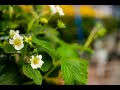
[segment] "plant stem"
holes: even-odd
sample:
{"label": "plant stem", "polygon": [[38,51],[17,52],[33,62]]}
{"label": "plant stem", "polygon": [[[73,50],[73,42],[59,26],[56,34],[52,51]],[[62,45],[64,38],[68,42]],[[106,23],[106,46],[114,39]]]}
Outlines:
{"label": "plant stem", "polygon": [[54,67],[46,74],[43,76],[43,80],[44,78],[48,83],[52,83],[57,84],[57,80],[58,82],[57,78],[59,77],[53,77],[55,78],[51,77],[48,77],[55,69],[59,64],[60,66],[60,62],[58,61],[54,63]]}
{"label": "plant stem", "polygon": [[53,15],[50,15],[48,18],[48,22],[50,19]]}
{"label": "plant stem", "polygon": [[85,48],[89,47],[89,46],[92,42],[97,32],[98,31],[96,27],[94,27],[89,36],[85,44],[84,45]]}
{"label": "plant stem", "polygon": [[28,23],[27,32],[27,34],[32,27],[34,23],[35,25],[35,20],[36,22],[39,18],[38,14],[33,10],[32,15],[33,13],[33,19]]}
{"label": "plant stem", "polygon": [[56,30],[60,27],[56,27],[55,30]]}
{"label": "plant stem", "polygon": [[58,65],[60,65],[59,61],[58,60],[55,64],[54,62],[54,65],[52,69],[46,74],[42,77],[45,79],[52,73],[50,72],[53,72]]}
{"label": "plant stem", "polygon": [[47,77],[50,73],[54,71],[54,69],[58,66],[54,66],[44,77]]}
{"label": "plant stem", "polygon": [[25,55],[26,55],[28,44],[28,42],[25,48]]}
{"label": "plant stem", "polygon": [[46,34],[48,32],[39,32],[39,34]]}
{"label": "plant stem", "polygon": [[13,8],[10,4],[9,7],[9,14],[10,20],[12,18],[13,10]]}

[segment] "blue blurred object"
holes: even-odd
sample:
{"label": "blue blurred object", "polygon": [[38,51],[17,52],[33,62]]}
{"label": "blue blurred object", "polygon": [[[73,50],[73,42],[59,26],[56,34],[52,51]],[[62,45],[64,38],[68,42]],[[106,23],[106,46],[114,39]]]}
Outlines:
{"label": "blue blurred object", "polygon": [[75,21],[77,29],[77,38],[79,42],[79,43],[83,43],[84,39],[84,35],[82,25],[82,18],[79,13],[79,11],[80,5],[72,5],[74,6],[75,16]]}

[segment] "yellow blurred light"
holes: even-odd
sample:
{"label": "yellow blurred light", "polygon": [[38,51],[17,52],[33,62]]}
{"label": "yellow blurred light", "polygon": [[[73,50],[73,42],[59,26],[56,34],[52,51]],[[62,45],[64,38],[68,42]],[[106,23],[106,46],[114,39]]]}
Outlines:
{"label": "yellow blurred light", "polygon": [[33,10],[33,5],[19,5],[19,8],[20,6],[22,10],[27,13],[31,13]]}
{"label": "yellow blurred light", "polygon": [[[81,16],[90,16],[95,17],[95,12],[91,5],[80,5],[79,10]],[[74,16],[75,14],[74,9],[76,9],[72,6],[74,5],[60,5],[60,6],[63,10],[65,15],[68,16]],[[31,13],[33,9],[33,5],[19,5],[23,11],[25,11],[27,13]],[[43,5],[43,13],[46,14],[50,13],[49,6],[47,5]]]}
{"label": "yellow blurred light", "polygon": [[42,13],[46,15],[49,15],[50,13],[50,9],[48,5],[43,5],[43,12]]}
{"label": "yellow blurred light", "polygon": [[65,15],[72,16],[74,15],[74,9],[73,5],[60,5],[60,6],[63,10]]}
{"label": "yellow blurred light", "polygon": [[[94,17],[95,16],[95,12],[91,5],[80,5],[79,10],[81,16],[89,16]],[[67,15],[71,16],[75,15],[74,11],[75,7],[74,9],[73,5],[60,5],[63,10],[66,16]]]}
{"label": "yellow blurred light", "polygon": [[95,12],[91,5],[81,5],[80,8],[80,15],[83,16],[88,16],[95,17]]}

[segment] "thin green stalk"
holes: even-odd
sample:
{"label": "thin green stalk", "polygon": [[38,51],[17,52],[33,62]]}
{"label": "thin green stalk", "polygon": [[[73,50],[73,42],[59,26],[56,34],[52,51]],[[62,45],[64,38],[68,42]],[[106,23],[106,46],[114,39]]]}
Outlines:
{"label": "thin green stalk", "polygon": [[96,27],[94,27],[87,40],[85,44],[84,45],[85,48],[89,47],[89,46],[92,42],[97,32],[98,31]]}
{"label": "thin green stalk", "polygon": [[27,34],[29,32],[36,20],[36,18],[34,18],[28,23],[27,30]]}
{"label": "thin green stalk", "polygon": [[39,17],[35,11],[32,12],[33,16],[33,19],[28,23],[27,34],[32,27],[35,22],[36,21],[40,18]]}
{"label": "thin green stalk", "polygon": [[48,32],[39,32],[39,34],[46,34]]}
{"label": "thin green stalk", "polygon": [[34,11],[32,13],[34,17],[34,18],[38,19],[39,18],[38,14]]}
{"label": "thin green stalk", "polygon": [[28,42],[25,48],[25,55],[26,55],[28,44]]}
{"label": "thin green stalk", "polygon": [[61,64],[58,62],[57,62],[55,63],[54,64],[54,65],[52,69],[46,74],[42,77],[45,79],[55,70],[55,68],[59,65]]}
{"label": "thin green stalk", "polygon": [[60,27],[56,27],[55,30],[56,30]]}
{"label": "thin green stalk", "polygon": [[48,21],[53,17],[57,14],[52,14],[48,17]]}
{"label": "thin green stalk", "polygon": [[48,18],[48,22],[50,20],[53,15],[50,15]]}
{"label": "thin green stalk", "polygon": [[51,72],[55,71],[53,70],[58,66],[56,65],[43,77],[45,78],[51,74]]}
{"label": "thin green stalk", "polygon": [[12,18],[13,10],[13,8],[10,4],[9,7],[9,14],[10,20]]}

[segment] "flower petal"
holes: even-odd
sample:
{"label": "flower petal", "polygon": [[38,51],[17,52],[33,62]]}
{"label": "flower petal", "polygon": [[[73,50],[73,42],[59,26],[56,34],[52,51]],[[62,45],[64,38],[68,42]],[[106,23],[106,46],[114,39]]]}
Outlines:
{"label": "flower petal", "polygon": [[38,66],[38,67],[42,68],[40,67],[45,63],[41,60],[40,59]]}
{"label": "flower petal", "polygon": [[31,67],[34,69],[37,69],[38,68],[37,65],[36,65],[33,63],[31,63]]}
{"label": "flower petal", "polygon": [[60,15],[64,15],[62,8],[59,7],[59,5],[56,6],[57,11]]}
{"label": "flower petal", "polygon": [[19,34],[19,30],[15,30],[17,31],[15,33]]}
{"label": "flower petal", "polygon": [[57,11],[55,5],[49,5],[50,8],[52,12],[52,14],[55,14]]}
{"label": "flower petal", "polygon": [[10,30],[10,35],[14,33],[16,32],[14,30]]}
{"label": "flower petal", "polygon": [[22,49],[24,46],[24,44],[19,45],[21,46],[14,45],[15,49],[18,50]]}
{"label": "flower petal", "polygon": [[9,39],[9,43],[12,44],[15,42],[11,39]]}
{"label": "flower petal", "polygon": [[14,45],[14,46],[16,50],[20,50],[21,48],[21,47]]}
{"label": "flower petal", "polygon": [[41,60],[39,61],[43,64],[45,63]]}
{"label": "flower petal", "polygon": [[15,36],[14,34],[13,39],[20,38],[22,37],[17,33],[15,33]]}
{"label": "flower petal", "polygon": [[41,60],[42,59],[42,55],[38,55],[37,57]]}

